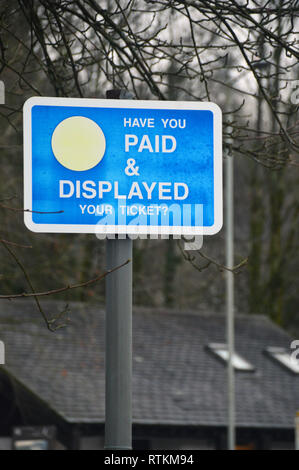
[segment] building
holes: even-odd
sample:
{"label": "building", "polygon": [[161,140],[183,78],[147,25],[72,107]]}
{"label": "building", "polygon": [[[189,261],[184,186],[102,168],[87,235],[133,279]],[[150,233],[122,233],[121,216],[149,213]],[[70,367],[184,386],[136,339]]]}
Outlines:
{"label": "building", "polygon": [[[71,323],[67,327],[52,333],[47,330],[34,304],[27,300],[0,303],[0,338],[5,344],[6,364],[0,367],[0,448],[10,447],[12,428],[16,426],[56,426],[58,445],[75,449],[102,449],[104,444],[104,404],[105,384],[104,355],[104,310],[97,305],[77,303],[69,304]],[[133,322],[133,435],[135,448],[150,449],[226,449],[227,405],[225,347],[225,317],[217,314],[200,314],[196,312],[180,312],[149,308],[135,308]],[[299,408],[299,376],[298,365],[289,363],[291,337],[267,318],[259,315],[236,316],[236,351],[239,356],[235,358],[236,376],[236,409],[237,443],[240,448],[265,449],[294,448],[294,417]],[[50,317],[56,315],[66,304],[54,301],[44,301],[43,306]]]}

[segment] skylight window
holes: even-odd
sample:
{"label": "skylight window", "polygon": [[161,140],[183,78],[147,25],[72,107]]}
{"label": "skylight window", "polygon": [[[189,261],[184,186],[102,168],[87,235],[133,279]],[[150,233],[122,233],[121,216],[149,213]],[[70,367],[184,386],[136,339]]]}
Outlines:
{"label": "skylight window", "polygon": [[299,374],[299,361],[295,359],[287,349],[278,347],[270,347],[266,349],[266,352],[273,358],[285,367],[294,373]]}
{"label": "skylight window", "polygon": [[[235,370],[244,371],[254,371],[254,366],[248,361],[238,354],[239,353],[234,352],[232,358],[232,364]],[[208,346],[209,350],[211,351],[222,360],[227,363],[229,358],[229,353],[228,348],[226,344],[218,343],[210,343]]]}

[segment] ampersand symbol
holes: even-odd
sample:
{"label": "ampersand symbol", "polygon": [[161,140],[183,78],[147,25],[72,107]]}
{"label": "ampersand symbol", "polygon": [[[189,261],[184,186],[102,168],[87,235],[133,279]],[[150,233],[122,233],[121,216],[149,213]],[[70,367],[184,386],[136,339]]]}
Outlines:
{"label": "ampersand symbol", "polygon": [[135,175],[139,175],[139,171],[138,173],[139,168],[137,165],[135,168],[136,163],[135,159],[128,159],[127,162],[127,166],[125,169],[125,171],[126,175],[131,176]]}

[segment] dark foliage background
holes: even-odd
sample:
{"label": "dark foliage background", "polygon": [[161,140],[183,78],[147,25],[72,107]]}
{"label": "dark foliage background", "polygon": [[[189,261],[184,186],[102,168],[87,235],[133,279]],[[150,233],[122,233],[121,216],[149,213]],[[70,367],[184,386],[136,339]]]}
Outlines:
{"label": "dark foliage background", "polygon": [[[30,96],[105,97],[106,89],[125,88],[141,99],[214,101],[220,105],[224,114],[224,151],[235,156],[235,209],[236,265],[248,256],[248,263],[236,276],[236,312],[265,313],[294,332],[298,326],[298,114],[298,1],[262,1],[122,0],[112,1],[78,0],[0,0],[0,78],[6,85],[6,104],[0,107],[1,134],[0,139],[1,239],[33,247],[28,249],[15,246],[10,247],[26,269],[35,290],[40,291],[89,280],[105,270],[105,243],[92,235],[32,234],[24,226],[22,209],[22,105]],[[217,262],[206,267],[208,261],[197,253],[195,261],[197,268],[183,258],[176,240],[137,240],[134,244],[134,300],[136,304],[222,312],[225,308],[225,271],[217,266],[225,263],[224,231],[216,236],[205,238],[202,253]],[[2,242],[0,288],[2,294],[16,293],[30,290],[23,272]],[[104,282],[95,286],[68,291],[60,295],[65,300],[104,301]]]}

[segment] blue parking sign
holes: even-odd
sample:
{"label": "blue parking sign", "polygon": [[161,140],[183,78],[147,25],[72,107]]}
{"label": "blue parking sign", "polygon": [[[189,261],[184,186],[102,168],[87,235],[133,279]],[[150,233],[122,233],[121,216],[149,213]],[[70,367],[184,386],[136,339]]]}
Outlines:
{"label": "blue parking sign", "polygon": [[31,231],[44,232],[86,233],[139,235],[205,235],[218,233],[222,225],[222,117],[220,108],[214,103],[56,98],[33,97],[29,99],[24,105],[24,182],[25,224]]}

